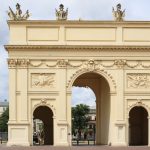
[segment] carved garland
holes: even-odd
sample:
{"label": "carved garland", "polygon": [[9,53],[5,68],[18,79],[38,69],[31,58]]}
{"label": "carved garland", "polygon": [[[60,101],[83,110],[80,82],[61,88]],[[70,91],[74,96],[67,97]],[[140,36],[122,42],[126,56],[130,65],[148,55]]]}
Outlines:
{"label": "carved garland", "polygon": [[[147,69],[150,68],[150,61],[146,61],[136,60],[136,61],[120,59],[110,60],[92,60],[94,59],[86,60],[81,60],[79,64],[75,64],[75,65],[67,59],[63,59],[51,60],[54,61],[53,64],[50,64],[46,61],[48,60],[44,60],[36,61],[37,60],[32,61],[28,59],[10,59],[12,58],[8,59],[8,64],[9,68],[21,67],[25,68],[29,66],[30,65],[32,67],[40,67],[41,65],[45,65],[47,67],[56,67],[60,68],[73,67],[80,67],[88,65],[90,67],[97,67],[97,68],[101,67],[106,68],[110,68],[114,66],[116,66],[120,69],[124,68],[124,66],[126,66],[130,68],[135,68],[139,66],[140,68],[140,66]],[[79,62],[79,60],[76,61]]]}
{"label": "carved garland", "polygon": [[28,67],[29,63],[30,63],[28,59],[8,59],[8,67],[11,68],[16,68],[17,67],[24,68]]}

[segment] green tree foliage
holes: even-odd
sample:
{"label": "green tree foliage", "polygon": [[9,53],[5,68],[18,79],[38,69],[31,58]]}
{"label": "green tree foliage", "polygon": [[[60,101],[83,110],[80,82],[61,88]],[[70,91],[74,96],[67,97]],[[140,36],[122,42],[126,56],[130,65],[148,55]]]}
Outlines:
{"label": "green tree foliage", "polygon": [[7,125],[9,118],[9,108],[7,108],[0,117],[0,131],[3,132],[7,132],[8,130],[8,125]]}
{"label": "green tree foliage", "polygon": [[89,120],[88,114],[90,110],[89,108],[90,107],[84,104],[78,104],[80,105],[76,105],[76,107],[73,107],[72,110],[72,131],[74,135],[76,128],[79,132],[80,131],[86,128],[87,127],[87,123]]}

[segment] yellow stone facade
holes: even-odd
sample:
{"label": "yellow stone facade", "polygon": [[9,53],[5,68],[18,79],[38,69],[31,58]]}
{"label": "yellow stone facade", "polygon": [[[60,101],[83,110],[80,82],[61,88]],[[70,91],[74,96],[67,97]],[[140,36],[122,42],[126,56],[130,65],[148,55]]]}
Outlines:
{"label": "yellow stone facade", "polygon": [[9,54],[8,64],[9,70],[9,98],[10,106],[9,131],[8,146],[15,145],[21,145],[28,146],[33,144],[33,112],[39,107],[44,106],[51,109],[53,116],[53,146],[61,145],[66,146],[71,145],[71,89],[73,85],[78,86],[88,86],[92,88],[96,96],[96,106],[97,110],[96,123],[96,143],[117,146],[126,146],[130,144],[131,135],[129,120],[130,116],[129,114],[133,107],[143,107],[147,112],[147,116],[148,136],[146,140],[148,140],[146,145],[150,145],[150,57],[150,22],[122,21],[124,22],[106,21],[40,21],[8,21],[10,32],[10,38],[9,43],[5,47]]}

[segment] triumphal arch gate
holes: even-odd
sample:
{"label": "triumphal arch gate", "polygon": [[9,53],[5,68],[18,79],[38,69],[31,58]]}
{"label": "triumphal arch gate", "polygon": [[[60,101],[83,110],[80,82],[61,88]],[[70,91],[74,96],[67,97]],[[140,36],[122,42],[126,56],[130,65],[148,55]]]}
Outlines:
{"label": "triumphal arch gate", "polygon": [[[61,9],[56,12],[57,20],[52,21],[36,20],[26,20],[28,17],[28,11],[25,17],[16,18],[14,13],[14,18],[9,14],[11,19],[8,23],[10,31],[10,38],[9,43],[5,47],[9,55],[8,63],[9,71],[9,89],[10,115],[8,124],[9,128],[9,132],[8,145],[23,145],[27,146],[33,144],[33,119],[36,118],[43,120],[45,133],[45,144],[50,145],[61,145],[66,146],[71,145],[71,108],[72,86],[90,87],[94,92],[96,96],[96,144],[101,144],[121,146],[134,145],[150,145],[150,120],[149,116],[150,112],[150,22],[138,21],[125,21],[121,20],[109,21],[85,21],[81,20],[73,21],[69,21],[66,16],[68,12]],[[58,14],[63,10],[65,15]]]}

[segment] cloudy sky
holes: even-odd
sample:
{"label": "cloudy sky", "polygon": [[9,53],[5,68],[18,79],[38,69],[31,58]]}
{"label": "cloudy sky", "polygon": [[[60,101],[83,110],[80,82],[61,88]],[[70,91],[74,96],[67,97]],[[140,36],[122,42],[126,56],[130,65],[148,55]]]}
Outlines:
{"label": "cloudy sky", "polygon": [[[55,20],[55,8],[58,8],[59,4],[62,3],[66,6],[65,7],[69,8],[69,14],[68,19],[71,20],[77,20],[82,17],[82,20],[112,20],[112,6],[114,6],[119,3],[121,3],[124,10],[125,8],[126,10],[126,15],[125,19],[128,20],[145,20],[150,21],[150,0],[91,0],[38,0],[0,0],[0,101],[5,100],[3,99],[8,99],[8,72],[6,60],[8,56],[6,51],[4,50],[3,45],[7,44],[9,39],[9,30],[7,25],[7,21],[8,17],[6,11],[7,11],[9,6],[13,9],[15,9],[15,7],[16,3],[20,3],[22,7],[23,13],[26,9],[30,9],[29,10],[32,15],[29,19],[40,20]],[[95,97],[93,93],[90,89],[78,88],[73,88],[73,103],[76,104],[80,101],[84,102],[88,102],[88,104],[93,105],[95,100],[94,101]]]}

